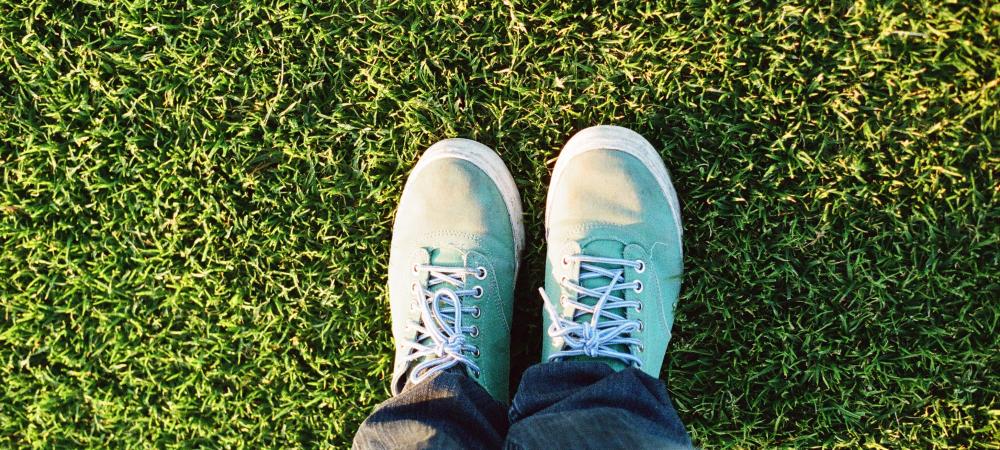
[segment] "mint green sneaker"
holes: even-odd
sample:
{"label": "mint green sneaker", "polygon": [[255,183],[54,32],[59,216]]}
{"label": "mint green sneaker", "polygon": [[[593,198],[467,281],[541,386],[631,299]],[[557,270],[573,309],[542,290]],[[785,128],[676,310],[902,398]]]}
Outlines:
{"label": "mint green sneaker", "polygon": [[500,158],[486,146],[467,139],[447,139],[434,144],[422,156],[408,177],[396,214],[391,245],[388,277],[393,333],[396,349],[392,389],[393,395],[399,394],[407,384],[419,383],[444,370],[462,370],[477,381],[497,400],[506,403],[508,399],[510,335],[514,288],[524,237],[520,199],[513,179]]}
{"label": "mint green sneaker", "polygon": [[543,337],[543,360],[600,360],[619,370],[632,366],[658,378],[669,341],[682,273],[682,230],[678,198],[662,160],[650,143],[634,131],[614,126],[596,126],[578,132],[561,151],[550,182],[546,208],[547,262],[545,288],[541,290],[547,314],[542,316],[548,334]]}

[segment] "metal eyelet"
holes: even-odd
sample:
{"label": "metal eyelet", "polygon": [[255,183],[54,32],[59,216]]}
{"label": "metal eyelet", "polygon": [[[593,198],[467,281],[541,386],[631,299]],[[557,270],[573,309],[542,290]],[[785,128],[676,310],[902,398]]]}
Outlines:
{"label": "metal eyelet", "polygon": [[481,266],[477,268],[476,278],[480,280],[482,280],[486,278],[488,274],[486,267],[482,267]]}
{"label": "metal eyelet", "polygon": [[646,263],[642,260],[636,260],[637,268],[636,266],[635,270],[637,273],[641,273],[645,272],[646,268]]}
{"label": "metal eyelet", "polygon": [[473,355],[474,357],[478,357],[481,355],[480,351],[478,347],[475,347],[473,350]]}
{"label": "metal eyelet", "polygon": [[[640,353],[645,351],[645,348],[643,344],[639,344],[638,346],[638,350]],[[641,363],[640,364],[641,366]]]}
{"label": "metal eyelet", "polygon": [[418,264],[414,264],[411,268],[411,272],[414,276],[415,275],[419,274],[420,270],[419,271],[419,266]]}
{"label": "metal eyelet", "polygon": [[479,329],[477,326],[473,326],[471,331],[470,334],[471,337],[478,337],[480,333]]}
{"label": "metal eyelet", "polygon": [[478,379],[481,375],[481,371],[477,369],[473,369],[472,373],[474,377]]}
{"label": "metal eyelet", "polygon": [[637,280],[636,282],[637,284],[634,290],[635,293],[639,293],[643,292],[644,288],[644,286],[642,282]]}
{"label": "metal eyelet", "polygon": [[472,313],[472,317],[477,318],[481,317],[481,310],[477,305]]}
{"label": "metal eyelet", "polygon": [[476,291],[474,295],[472,296],[475,298],[482,298],[484,294],[484,290],[483,287],[479,286],[475,286],[474,289]]}
{"label": "metal eyelet", "polygon": [[563,256],[561,260],[562,264],[562,265],[566,266],[570,265],[570,261],[569,261],[567,256]]}
{"label": "metal eyelet", "polygon": [[419,283],[415,282],[413,282],[410,287],[410,292],[413,294],[417,294],[419,291]]}
{"label": "metal eyelet", "polygon": [[641,332],[644,330],[644,324],[642,320],[638,320],[638,331]]}
{"label": "metal eyelet", "polygon": [[643,306],[641,302],[635,307],[635,308],[637,312],[641,312],[643,310]]}
{"label": "metal eyelet", "polygon": [[561,295],[560,298],[560,304],[561,306],[566,307],[568,303],[569,299],[567,296],[563,295]]}

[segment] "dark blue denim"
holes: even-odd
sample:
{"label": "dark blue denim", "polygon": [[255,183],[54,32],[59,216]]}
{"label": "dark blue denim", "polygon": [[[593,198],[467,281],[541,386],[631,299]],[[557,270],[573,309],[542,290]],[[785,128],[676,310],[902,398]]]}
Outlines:
{"label": "dark blue denim", "polygon": [[662,382],[636,369],[615,372],[608,365],[598,362],[553,362],[538,364],[525,371],[509,411],[466,375],[458,372],[443,372],[422,383],[408,387],[399,395],[379,405],[360,427],[354,439],[354,449],[488,448],[529,449],[660,449],[691,448],[692,444],[674,408]]}

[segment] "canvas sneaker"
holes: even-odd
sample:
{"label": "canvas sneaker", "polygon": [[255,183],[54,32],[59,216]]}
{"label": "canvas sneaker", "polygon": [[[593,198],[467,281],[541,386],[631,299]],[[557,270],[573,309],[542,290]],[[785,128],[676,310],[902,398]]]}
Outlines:
{"label": "canvas sneaker", "polygon": [[513,179],[498,155],[482,144],[467,139],[447,139],[434,144],[422,156],[410,174],[404,187],[395,219],[390,254],[388,279],[393,332],[396,348],[392,389],[394,395],[399,394],[405,386],[422,382],[436,373],[448,370],[461,371],[472,377],[498,401],[508,402],[509,347],[514,287],[524,237],[519,196]]}
{"label": "canvas sneaker", "polygon": [[618,370],[632,366],[658,378],[669,341],[682,275],[682,228],[678,199],[660,155],[649,142],[633,131],[615,126],[597,126],[580,131],[565,145],[558,158],[549,186],[545,218],[547,253],[545,287],[541,291],[545,306],[542,360],[601,360]]}

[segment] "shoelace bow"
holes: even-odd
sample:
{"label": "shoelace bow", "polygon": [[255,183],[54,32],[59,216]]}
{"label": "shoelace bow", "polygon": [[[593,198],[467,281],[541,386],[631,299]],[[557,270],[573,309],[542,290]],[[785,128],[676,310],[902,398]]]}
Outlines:
{"label": "shoelace bow", "polygon": [[[646,270],[643,261],[575,255],[564,257],[564,265],[574,260],[580,262],[579,284],[571,282],[564,278],[559,282],[562,288],[575,295],[576,299],[565,296],[559,298],[564,307],[573,309],[570,318],[561,316],[543,289],[539,288],[546,310],[553,322],[547,333],[552,337],[564,339],[564,349],[551,355],[549,361],[575,356],[602,357],[612,358],[637,367],[641,366],[641,360],[632,353],[634,348],[642,348],[641,341],[630,336],[643,328],[640,321],[626,319],[627,308],[634,308],[640,312],[642,303],[614,295],[614,293],[631,289],[641,293],[643,287],[641,281],[625,282],[624,277],[625,269],[610,269],[597,265],[631,267],[640,272]],[[606,286],[587,288],[582,285],[584,281],[596,278],[606,278],[610,281]],[[593,306],[582,302],[587,298],[597,299]],[[616,350],[614,346],[626,346],[627,352]],[[590,320],[581,320],[585,314],[591,314]]]}
{"label": "shoelace bow", "polygon": [[[463,314],[469,313],[477,317],[481,314],[478,306],[462,306],[462,299],[466,297],[480,297],[484,294],[482,288],[478,286],[472,289],[455,289],[465,286],[465,276],[475,275],[479,278],[485,278],[485,268],[470,269],[463,267],[450,267],[427,265],[415,265],[413,269],[415,276],[421,272],[429,272],[430,277],[426,288],[415,282],[411,289],[418,297],[417,301],[420,311],[420,323],[410,324],[417,332],[415,339],[403,341],[401,345],[411,351],[403,358],[407,364],[423,358],[428,358],[415,366],[410,370],[409,381],[414,384],[421,382],[435,373],[446,370],[458,364],[463,364],[472,370],[477,376],[481,370],[466,353],[478,356],[479,352],[478,348],[465,342],[466,334],[478,335],[479,331],[477,326],[463,326],[462,321]],[[434,290],[429,289],[443,283],[448,286]]]}

